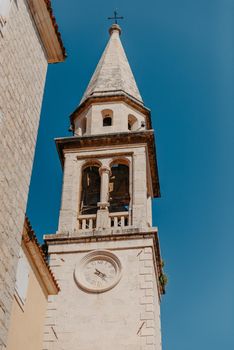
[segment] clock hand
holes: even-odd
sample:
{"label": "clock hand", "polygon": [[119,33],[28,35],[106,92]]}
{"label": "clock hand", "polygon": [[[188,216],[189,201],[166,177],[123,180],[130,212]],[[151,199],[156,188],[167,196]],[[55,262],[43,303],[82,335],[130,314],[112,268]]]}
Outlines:
{"label": "clock hand", "polygon": [[95,275],[100,276],[101,272],[97,269],[95,267],[95,271],[94,274],[97,274]]}
{"label": "clock hand", "polygon": [[102,272],[95,268],[96,271],[93,273],[95,274],[103,279],[105,279],[106,275],[107,274],[102,273]]}
{"label": "clock hand", "polygon": [[101,272],[100,273],[101,277],[104,278],[106,277],[106,274]]}

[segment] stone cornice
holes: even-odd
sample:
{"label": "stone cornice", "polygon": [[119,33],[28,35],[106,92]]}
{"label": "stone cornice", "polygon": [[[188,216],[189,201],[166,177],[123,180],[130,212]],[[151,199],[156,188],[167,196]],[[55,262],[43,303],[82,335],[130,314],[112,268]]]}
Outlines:
{"label": "stone cornice", "polygon": [[64,61],[66,57],[66,52],[62,42],[61,35],[58,30],[58,26],[54,17],[52,8],[50,0],[27,0],[28,4],[30,10],[37,29],[45,50],[47,55],[47,59],[48,63],[56,63]]}
{"label": "stone cornice", "polygon": [[130,132],[114,133],[89,136],[85,136],[79,137],[78,136],[63,138],[59,138],[55,139],[56,145],[62,165],[63,167],[64,159],[64,152],[68,152],[76,149],[96,147],[100,147],[115,146],[126,144],[146,144],[148,149],[148,153],[151,172],[153,191],[154,197],[160,197],[160,190],[158,170],[157,164],[155,143],[154,136],[154,130],[144,130],[146,131]]}

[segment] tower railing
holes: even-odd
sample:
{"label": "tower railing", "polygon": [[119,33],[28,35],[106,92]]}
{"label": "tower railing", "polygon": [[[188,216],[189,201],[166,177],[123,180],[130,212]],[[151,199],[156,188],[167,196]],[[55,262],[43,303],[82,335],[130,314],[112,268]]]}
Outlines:
{"label": "tower railing", "polygon": [[81,230],[91,230],[96,229],[96,214],[89,214],[85,215],[79,215],[78,220],[78,229]]}
{"label": "tower railing", "polygon": [[[109,213],[109,227],[112,228],[122,228],[130,226],[131,224],[129,212],[112,212],[114,213]],[[95,214],[87,214],[85,215],[79,215],[78,218],[78,230],[85,231],[89,231],[97,229],[96,225],[96,221],[97,215]]]}
{"label": "tower railing", "polygon": [[126,227],[130,225],[129,214],[129,212],[115,212],[113,213],[109,213],[110,227],[118,228],[119,227]]}

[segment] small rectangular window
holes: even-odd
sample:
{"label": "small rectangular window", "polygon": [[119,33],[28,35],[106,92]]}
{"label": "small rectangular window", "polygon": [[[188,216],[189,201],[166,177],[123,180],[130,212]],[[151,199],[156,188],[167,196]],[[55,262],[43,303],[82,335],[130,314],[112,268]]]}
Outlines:
{"label": "small rectangular window", "polygon": [[109,116],[105,116],[103,119],[103,124],[104,128],[106,126],[111,126],[112,124],[112,118]]}
{"label": "small rectangular window", "polygon": [[16,284],[15,288],[18,295],[23,304],[25,303],[26,299],[28,286],[29,276],[29,268],[30,270],[29,264],[25,255],[21,247],[20,254],[17,268],[16,279]]}

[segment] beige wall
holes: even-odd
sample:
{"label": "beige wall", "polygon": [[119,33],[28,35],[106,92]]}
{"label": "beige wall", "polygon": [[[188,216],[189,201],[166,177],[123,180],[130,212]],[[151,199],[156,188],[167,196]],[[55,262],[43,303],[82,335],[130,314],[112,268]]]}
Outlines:
{"label": "beige wall", "polygon": [[27,294],[25,304],[22,303],[16,293],[13,303],[8,338],[7,350],[42,350],[43,332],[44,322],[47,304],[47,296],[43,289],[37,274],[30,263],[29,272],[29,276]]}
{"label": "beige wall", "polygon": [[0,244],[1,248],[0,281],[0,349],[5,349],[7,331],[14,291],[16,269],[27,200],[39,120],[47,67],[47,62],[41,42],[25,0],[17,0],[12,2],[9,18],[0,39],[0,163]]}

